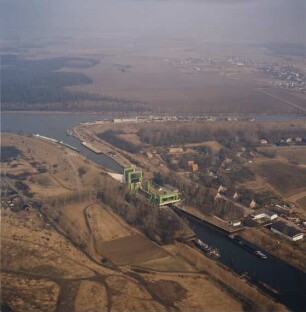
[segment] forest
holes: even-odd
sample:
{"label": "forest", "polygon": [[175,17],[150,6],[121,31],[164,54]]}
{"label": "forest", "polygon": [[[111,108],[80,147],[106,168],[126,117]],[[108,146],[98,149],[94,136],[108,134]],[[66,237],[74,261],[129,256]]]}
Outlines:
{"label": "forest", "polygon": [[140,149],[139,146],[137,146],[134,144],[124,139],[119,137],[119,135],[124,133],[123,131],[119,130],[113,130],[111,129],[99,134],[98,133],[98,137],[102,138],[101,139],[106,141],[114,146],[115,146],[122,149],[134,154],[138,153]]}
{"label": "forest", "polygon": [[258,146],[261,139],[265,139],[270,142],[292,136],[299,136],[306,137],[306,124],[297,126],[289,123],[273,122],[264,124],[253,122],[235,124],[227,123],[210,122],[204,123],[196,122],[194,123],[171,123],[159,125],[157,124],[153,124],[140,129],[137,133],[143,143],[146,143],[155,146],[162,146],[181,145],[191,143],[197,143],[214,140],[228,148],[232,148],[236,144],[240,142],[247,147],[254,147]]}
{"label": "forest", "polygon": [[82,92],[68,90],[66,87],[73,86],[91,84],[94,80],[81,73],[65,71],[58,71],[63,68],[87,68],[97,65],[98,61],[94,59],[61,57],[49,59],[37,60],[30,60],[20,59],[13,55],[2,55],[1,82],[2,110],[7,111],[16,111],[21,110],[26,111],[30,110],[47,111],[82,111],[86,110],[115,111],[146,111],[147,109],[143,103],[139,103],[123,99]]}

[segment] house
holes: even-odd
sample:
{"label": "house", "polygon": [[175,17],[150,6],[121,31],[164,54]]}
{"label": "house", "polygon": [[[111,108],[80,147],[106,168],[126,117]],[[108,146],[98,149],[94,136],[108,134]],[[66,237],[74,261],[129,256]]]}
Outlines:
{"label": "house", "polygon": [[281,221],[278,221],[271,225],[271,231],[284,237],[292,241],[296,241],[302,239],[303,239],[303,233],[298,230],[297,229],[292,227]]}
{"label": "house", "polygon": [[239,193],[237,192],[236,191],[233,195],[233,199],[238,199],[239,197]]}
{"label": "house", "polygon": [[183,148],[179,147],[172,147],[169,149],[169,153],[173,154],[178,153],[182,153],[183,152]]}
{"label": "house", "polygon": [[218,193],[222,191],[226,191],[227,189],[227,188],[221,185],[220,185],[218,189]]}
{"label": "house", "polygon": [[194,165],[194,161],[192,160],[188,160],[187,164],[188,162],[188,166],[190,166]]}
{"label": "house", "polygon": [[230,225],[234,227],[240,226],[241,225],[241,221],[233,221],[229,223],[231,224]]}
{"label": "house", "polygon": [[225,195],[229,198],[231,198],[237,200],[239,197],[239,193],[233,189],[230,189],[225,191]]}
{"label": "house", "polygon": [[191,167],[193,172],[200,170],[199,169],[199,168],[198,164],[194,163]]}
{"label": "house", "polygon": [[250,208],[255,208],[257,205],[257,203],[252,199],[249,205]]}
{"label": "house", "polygon": [[253,220],[258,220],[266,217],[266,215],[263,211],[262,213],[252,214],[251,216]]}
{"label": "house", "polygon": [[267,218],[271,220],[275,220],[278,216],[275,212],[271,211],[267,211],[266,213],[265,211],[266,217]]}
{"label": "house", "polygon": [[218,198],[222,198],[222,197],[220,193],[217,193],[214,199],[215,200],[220,199]]}
{"label": "house", "polygon": [[148,158],[153,158],[153,154],[152,153],[147,151],[146,154]]}
{"label": "house", "polygon": [[271,220],[273,220],[277,218],[278,216],[275,212],[271,211],[267,211],[259,213],[256,214],[252,214],[251,216],[253,220],[259,220],[265,218]]}

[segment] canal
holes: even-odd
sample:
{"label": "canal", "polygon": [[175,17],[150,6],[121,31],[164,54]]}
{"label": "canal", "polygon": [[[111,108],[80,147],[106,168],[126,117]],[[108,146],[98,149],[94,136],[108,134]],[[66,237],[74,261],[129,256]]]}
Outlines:
{"label": "canal", "polygon": [[[212,246],[218,248],[221,254],[220,262],[237,273],[242,274],[246,272],[257,280],[267,284],[279,291],[275,298],[293,311],[306,311],[306,274],[281,260],[271,255],[264,251],[268,258],[267,260],[262,260],[233,242],[224,234],[210,227],[190,218],[188,220],[191,227],[199,238]],[[122,168],[111,158],[102,154],[96,154],[81,145],[80,141],[73,137],[66,135],[66,130],[72,128],[82,122],[105,119],[109,116],[82,114],[67,114],[45,113],[2,113],[1,118],[1,127],[2,131],[8,130],[14,132],[28,134],[38,133],[59,140],[61,140],[75,147],[85,156],[102,166],[121,173]]]}
{"label": "canal", "polygon": [[190,226],[198,237],[199,238],[211,246],[219,249],[221,256],[219,259],[220,262],[235,272],[239,274],[247,273],[256,280],[266,284],[279,291],[277,295],[269,293],[271,295],[279,301],[294,311],[305,311],[306,305],[306,274],[281,260],[264,251],[263,252],[269,257],[265,260],[260,258],[248,251],[244,249],[228,238],[226,234],[220,232],[194,219],[187,217]]}
{"label": "canal", "polygon": [[1,131],[7,131],[26,134],[38,134],[60,140],[78,149],[82,154],[96,163],[106,168],[108,168],[116,172],[122,173],[122,167],[112,158],[104,154],[97,154],[82,145],[80,141],[73,136],[68,136],[66,133],[67,129],[71,129],[81,123],[87,121],[106,120],[108,116],[92,114],[68,114],[46,113],[1,113]]}

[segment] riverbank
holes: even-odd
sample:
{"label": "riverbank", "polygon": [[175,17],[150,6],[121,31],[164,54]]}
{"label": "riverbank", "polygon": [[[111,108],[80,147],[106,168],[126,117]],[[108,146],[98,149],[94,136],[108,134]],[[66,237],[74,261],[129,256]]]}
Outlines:
{"label": "riverbank", "polygon": [[277,257],[297,268],[305,272],[306,272],[306,244],[305,240],[296,242],[291,242],[284,238],[271,232],[271,231],[266,228],[250,228],[242,231],[239,235],[249,241],[259,246],[276,257]]}
{"label": "riverbank", "polygon": [[[135,118],[137,116],[148,116],[153,114],[148,113],[138,112],[135,116],[135,112],[128,112],[104,111],[78,111],[74,112],[68,111],[1,111],[1,114],[11,114],[40,115],[64,115],[77,116],[86,115],[91,117],[94,116],[103,116],[107,119],[127,117],[131,118]],[[228,115],[220,114],[201,114],[197,117],[222,118],[228,118],[232,119],[231,122],[235,121],[235,118],[241,121],[242,120],[248,119],[256,121],[294,121],[305,120],[306,116],[300,115],[291,114],[285,115],[280,114],[270,115],[264,114],[260,115],[248,114],[226,114]],[[160,113],[159,116],[171,116],[174,114],[164,113]],[[194,115],[188,114],[183,116],[190,117],[194,117]]]}

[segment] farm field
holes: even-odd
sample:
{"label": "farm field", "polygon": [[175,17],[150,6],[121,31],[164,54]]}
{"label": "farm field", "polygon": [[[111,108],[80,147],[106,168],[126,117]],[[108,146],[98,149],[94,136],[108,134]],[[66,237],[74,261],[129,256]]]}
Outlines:
{"label": "farm field", "polygon": [[306,189],[306,168],[305,168],[291,164],[288,164],[277,161],[263,161],[255,165],[255,169],[257,173],[263,177],[267,182],[281,194],[286,197],[289,197],[293,195],[301,192]]}
{"label": "farm field", "polygon": [[305,211],[306,211],[306,195],[302,197],[296,200],[296,201],[301,208]]}
{"label": "farm field", "polygon": [[[103,59],[97,66],[86,69],[82,69],[82,73],[93,79],[93,83],[89,85],[68,87],[72,90],[99,94],[107,96],[145,103],[156,112],[181,113],[208,113],[215,114],[219,113],[254,114],[285,114],[300,113],[299,109],[259,91],[258,88],[265,86],[264,80],[258,79],[255,73],[242,74],[238,73],[235,78],[223,76],[221,72],[211,72],[189,73],[179,71],[175,69],[161,58],[151,58],[138,56],[136,63],[134,57],[126,57],[122,60],[107,58]],[[120,72],[112,63],[119,62],[131,67],[126,72]],[[291,101],[299,103],[302,99],[293,97]]]}
{"label": "farm field", "polygon": [[306,108],[306,99],[305,94],[297,92],[285,90],[286,89],[276,88],[272,88],[268,90],[268,93],[274,96],[276,96],[286,101],[291,102],[303,108]]}
{"label": "farm field", "polygon": [[148,261],[153,259],[157,259],[162,258],[169,256],[169,254],[146,238],[141,235],[137,234],[105,242],[97,243],[97,249],[99,253],[104,255],[106,259],[108,259],[112,262],[118,265],[130,265]]}
{"label": "farm field", "polygon": [[262,147],[258,150],[262,151],[275,152],[276,154],[276,158],[283,160],[287,160],[287,161],[301,165],[306,165],[306,146],[282,146],[280,147]]}

